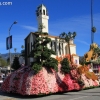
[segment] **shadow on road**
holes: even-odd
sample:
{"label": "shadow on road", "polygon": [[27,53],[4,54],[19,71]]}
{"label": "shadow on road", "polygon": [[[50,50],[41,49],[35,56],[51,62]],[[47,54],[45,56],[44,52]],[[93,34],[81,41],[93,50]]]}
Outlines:
{"label": "shadow on road", "polygon": [[5,96],[15,98],[26,99],[33,98],[33,99],[37,98],[48,97],[52,95],[70,95],[66,93],[68,92],[65,92],[53,93],[45,95],[22,95],[15,93],[9,93],[0,91],[0,94],[1,96]]}
{"label": "shadow on road", "polygon": [[60,93],[56,93],[45,95],[36,95],[38,96],[34,95],[28,95],[30,96],[26,95],[25,96],[18,94],[14,93],[10,93],[2,92],[0,90],[0,95],[3,96],[11,97],[14,98],[25,99],[29,99],[33,98],[33,99],[37,98],[48,97],[52,95],[60,95],[73,96],[78,96],[76,95],[85,96],[99,96],[100,98],[100,92],[98,92],[92,91],[94,92],[90,91],[83,90],[81,91],[77,91],[65,92],[61,93],[60,91]]}
{"label": "shadow on road", "polygon": [[0,95],[3,96],[11,97],[24,99],[33,98],[39,98],[43,97],[50,96],[50,94],[48,95],[36,95],[38,96],[34,95],[28,95],[30,96],[26,95],[21,95],[16,93],[12,93],[2,92],[0,90]]}

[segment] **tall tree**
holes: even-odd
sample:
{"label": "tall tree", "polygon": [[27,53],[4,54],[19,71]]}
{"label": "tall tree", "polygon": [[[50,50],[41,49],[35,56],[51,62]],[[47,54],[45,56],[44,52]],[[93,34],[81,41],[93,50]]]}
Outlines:
{"label": "tall tree", "polygon": [[[48,49],[47,45],[50,41],[51,43],[51,39],[47,37],[48,35],[48,33],[44,33],[43,34],[42,29],[40,30],[42,31],[38,32],[38,36],[39,35],[42,37],[37,37],[33,45],[34,48],[31,52],[29,56],[34,58],[36,60],[31,64],[33,65],[31,65],[33,69],[36,73],[40,70],[41,70],[42,66],[44,66],[48,68],[52,68],[57,71],[58,70],[57,67],[58,63],[57,60],[51,57],[51,54],[55,54],[55,53],[52,49]],[[42,27],[44,26],[40,27],[41,28],[44,28]]]}
{"label": "tall tree", "polygon": [[7,66],[7,61],[1,58],[0,59],[0,66],[5,67],[3,66]]}
{"label": "tall tree", "polygon": [[1,53],[0,54],[0,58],[2,58]]}
{"label": "tall tree", "polygon": [[24,49],[24,45],[21,46],[22,50]]}
{"label": "tall tree", "polygon": [[16,53],[17,49],[18,48],[14,48],[15,53]]}
{"label": "tall tree", "polygon": [[7,60],[8,66],[10,63],[10,58],[8,56]]}
{"label": "tall tree", "polygon": [[13,63],[12,63],[11,67],[15,70],[19,69],[21,66],[19,62],[19,57],[15,56],[14,59]]}
{"label": "tall tree", "polygon": [[23,44],[21,47],[22,48],[21,53],[20,57],[21,55],[24,59],[25,57],[25,49],[23,48],[25,48]]}

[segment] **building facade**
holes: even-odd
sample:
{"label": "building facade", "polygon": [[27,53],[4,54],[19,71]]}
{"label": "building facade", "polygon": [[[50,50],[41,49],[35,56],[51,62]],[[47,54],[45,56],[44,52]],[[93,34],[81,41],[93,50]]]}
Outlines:
{"label": "building facade", "polygon": [[[50,55],[55,58],[58,56],[59,57],[63,56],[67,54],[69,54],[69,52],[68,43],[67,43],[64,41],[60,41],[60,38],[56,36],[54,36],[48,35],[48,37],[52,40],[49,44],[48,42],[47,46],[50,50],[51,49],[56,52],[56,55]],[[36,12],[38,23],[38,32],[44,32],[49,33],[48,28],[48,18],[49,20],[48,12],[45,6],[43,4],[38,7],[37,8]],[[25,39],[25,63],[26,65],[30,65],[32,61],[33,63],[34,59],[35,58],[29,58],[28,56],[33,49],[34,49],[33,46],[34,42],[38,36],[39,38],[40,36],[38,33],[34,32],[30,32],[29,34]],[[79,56],[76,55],[76,46],[73,41],[74,40],[70,40],[70,51],[71,55],[73,55],[74,62],[79,65]]]}

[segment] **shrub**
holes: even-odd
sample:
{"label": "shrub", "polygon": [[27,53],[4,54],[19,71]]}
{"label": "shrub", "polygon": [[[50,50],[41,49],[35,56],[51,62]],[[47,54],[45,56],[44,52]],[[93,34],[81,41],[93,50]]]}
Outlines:
{"label": "shrub", "polygon": [[42,68],[41,64],[37,63],[34,63],[32,67],[33,71],[34,69],[35,74],[39,72]]}
{"label": "shrub", "polygon": [[66,58],[64,58],[61,62],[62,68],[61,66],[61,71],[66,74],[71,72],[70,71],[70,69],[71,71],[70,66],[68,59]]}
{"label": "shrub", "polygon": [[15,70],[19,69],[21,66],[19,62],[19,57],[15,56],[14,60],[11,67]]}
{"label": "shrub", "polygon": [[[29,57],[33,57],[34,58],[34,62],[32,63],[31,64],[33,70],[36,71],[37,74],[41,69],[41,66],[45,66],[49,68],[52,68],[57,71],[58,70],[58,66],[57,68],[58,64],[57,60],[51,57],[52,54],[56,54],[52,49],[48,49],[47,45],[50,41],[51,43],[51,39],[46,36],[48,34],[46,33],[44,34],[43,33],[40,32],[38,35],[41,35],[41,36],[41,37],[37,37],[33,45],[34,48],[29,55]],[[44,35],[42,37],[42,35],[42,34]],[[39,63],[40,61],[40,65]]]}

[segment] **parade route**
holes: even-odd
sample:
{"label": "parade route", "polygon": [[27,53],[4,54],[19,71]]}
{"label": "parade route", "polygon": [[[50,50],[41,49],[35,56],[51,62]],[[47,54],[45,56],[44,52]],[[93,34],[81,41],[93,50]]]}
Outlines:
{"label": "parade route", "polygon": [[38,96],[22,96],[17,94],[7,93],[0,92],[0,100],[100,100],[100,88],[96,88],[94,89],[84,90],[76,92],[61,93],[55,94],[44,96],[36,97]]}

